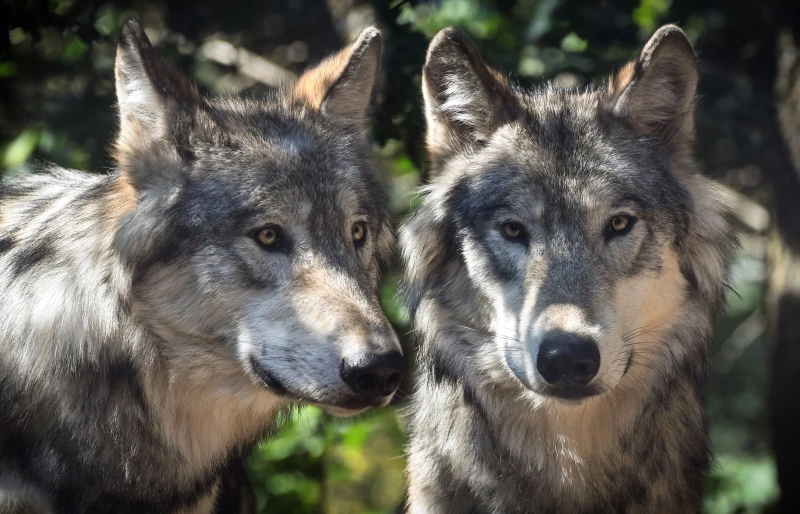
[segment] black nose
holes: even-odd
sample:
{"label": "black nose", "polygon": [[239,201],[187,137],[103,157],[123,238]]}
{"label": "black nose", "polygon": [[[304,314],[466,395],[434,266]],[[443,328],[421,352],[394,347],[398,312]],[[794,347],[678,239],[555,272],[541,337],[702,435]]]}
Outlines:
{"label": "black nose", "polygon": [[346,359],[342,361],[341,377],[350,387],[353,391],[361,395],[374,398],[379,398],[388,396],[395,392],[402,380],[404,372],[404,363],[402,355],[398,352],[389,352],[391,353],[379,354],[367,353],[358,355],[351,359]]}
{"label": "black nose", "polygon": [[587,385],[597,373],[600,363],[600,355],[596,343],[590,338],[581,335],[559,331],[552,331],[545,334],[539,349],[537,360],[537,370],[550,385],[561,386],[577,385],[582,386]]}

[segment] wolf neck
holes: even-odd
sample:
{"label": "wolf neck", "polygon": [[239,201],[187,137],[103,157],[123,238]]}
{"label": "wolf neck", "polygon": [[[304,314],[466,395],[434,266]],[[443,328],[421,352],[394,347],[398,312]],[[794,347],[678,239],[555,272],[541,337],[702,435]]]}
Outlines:
{"label": "wolf neck", "polygon": [[490,428],[497,442],[512,456],[523,462],[527,467],[545,471],[550,467],[557,467],[561,479],[570,484],[582,480],[592,462],[601,462],[603,455],[619,450],[622,436],[641,412],[642,404],[645,400],[640,393],[607,394],[589,399],[579,405],[566,405],[550,399],[537,408],[528,410],[520,407],[520,403],[510,403],[507,399],[497,398],[496,391],[490,391],[484,404],[489,411],[489,419],[505,419],[512,422]]}
{"label": "wolf neck", "polygon": [[[591,495],[600,488],[612,488],[602,482],[613,479],[615,473],[625,474],[645,465],[656,465],[667,474],[679,474],[707,458],[706,422],[703,405],[703,381],[706,355],[690,352],[661,374],[627,375],[613,390],[587,400],[579,405],[569,405],[550,399],[537,407],[524,408],[533,404],[521,399],[519,391],[484,387],[472,393],[483,412],[476,416],[489,432],[497,450],[507,455],[501,473],[518,474],[522,480],[545,476],[550,485],[565,487],[578,499],[582,493]],[[672,487],[661,479],[651,479],[647,486],[660,494]],[[685,343],[681,334],[676,332],[662,342],[667,347]],[[496,452],[486,457],[486,462],[496,462]],[[699,353],[706,345],[702,343],[697,345]]]}
{"label": "wolf neck", "polygon": [[161,437],[168,446],[178,450],[182,464],[190,470],[202,470],[224,463],[234,453],[257,441],[271,426],[279,410],[286,402],[247,382],[247,378],[227,373],[211,377],[207,370],[191,369],[176,366],[161,373],[152,373],[149,383],[151,401],[158,415]]}
{"label": "wolf neck", "polygon": [[[213,358],[213,349],[221,347],[222,342],[213,338],[199,339],[195,336],[188,338],[183,334],[157,333],[151,328],[145,329],[155,348],[155,362],[146,379],[146,393],[157,418],[162,440],[177,451],[184,465],[190,470],[203,470],[227,460],[232,452],[241,450],[241,446],[255,441],[270,427],[279,408],[286,403],[257,386],[242,373],[240,366],[233,362],[226,365]],[[122,218],[135,207],[134,193],[125,173],[115,176],[115,194],[110,201],[118,225]],[[138,311],[134,299],[133,316]]]}

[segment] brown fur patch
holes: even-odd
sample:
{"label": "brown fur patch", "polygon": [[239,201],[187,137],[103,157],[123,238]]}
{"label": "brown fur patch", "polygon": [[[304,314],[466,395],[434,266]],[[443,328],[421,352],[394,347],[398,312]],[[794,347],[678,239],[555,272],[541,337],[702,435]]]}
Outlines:
{"label": "brown fur patch", "polygon": [[336,117],[341,121],[359,128],[363,127],[380,63],[382,48],[382,36],[377,29],[371,27],[364,30],[355,42],[323,61],[300,77],[291,92],[290,103],[297,105],[304,105]]}
{"label": "brown fur patch", "polygon": [[156,366],[146,383],[145,392],[154,408],[164,438],[185,461],[187,474],[206,468],[212,463],[226,459],[239,443],[255,439],[271,421],[280,409],[290,403],[286,399],[277,397],[254,383],[250,378],[243,374],[239,365],[234,362],[222,363],[207,352],[191,348],[168,348],[164,360]]}
{"label": "brown fur patch", "polygon": [[676,319],[679,311],[685,303],[686,290],[687,286],[686,280],[680,270],[679,257],[669,245],[665,245],[661,252],[661,272],[657,275],[647,274],[627,279],[621,282],[616,289],[615,302],[618,317],[622,319],[633,320],[631,329],[639,327],[659,327],[659,329],[667,329],[666,325],[671,319]]}
{"label": "brown fur patch", "polygon": [[352,282],[345,275],[321,269],[310,269],[297,280],[295,293],[292,298],[292,302],[300,318],[323,332],[331,333],[340,331],[354,337],[364,337],[371,332],[370,326],[382,324],[378,307],[365,302],[358,292],[356,284]]}
{"label": "brown fur patch", "polygon": [[630,84],[634,77],[636,68],[636,61],[631,61],[624,66],[610,77],[609,82],[609,91],[612,95],[616,96],[620,95],[629,84]]}
{"label": "brown fur patch", "polygon": [[292,103],[306,105],[315,109],[320,109],[328,92],[342,74],[350,60],[353,50],[352,44],[326,59],[300,77],[291,92]]}
{"label": "brown fur patch", "polygon": [[121,218],[133,210],[136,206],[138,202],[135,189],[125,173],[120,173],[116,178],[112,191],[108,197],[105,214],[106,220],[115,226]]}
{"label": "brown fur patch", "polygon": [[[147,140],[142,133],[143,131],[141,125],[136,123],[130,123],[124,124],[121,119],[119,133],[112,151],[112,156],[122,169],[128,168],[129,161],[129,157],[137,151],[137,149],[144,148]],[[128,130],[123,131],[123,127]]]}

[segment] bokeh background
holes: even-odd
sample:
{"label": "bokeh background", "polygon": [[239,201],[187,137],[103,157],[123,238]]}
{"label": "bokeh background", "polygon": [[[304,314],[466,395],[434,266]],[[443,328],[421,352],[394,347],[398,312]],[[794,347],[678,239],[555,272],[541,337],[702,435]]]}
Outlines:
{"label": "bokeh background", "polygon": [[[465,31],[490,63],[528,86],[551,80],[561,87],[580,87],[599,81],[636,54],[655,28],[666,22],[679,22],[696,46],[701,65],[697,152],[707,174],[720,183],[732,205],[743,245],[713,351],[714,381],[709,400],[716,463],[709,479],[706,504],[708,513],[800,512],[800,421],[800,173],[800,31],[800,2],[717,0],[637,0],[633,1],[495,0],[382,1],[378,0],[147,1],[3,0],[0,11],[7,29],[0,39],[0,178],[35,171],[44,161],[104,174],[114,169],[107,150],[115,132],[113,66],[117,33],[126,18],[139,18],[158,50],[196,79],[205,92],[255,94],[285,82],[353,38],[367,25],[381,26],[388,38],[371,134],[380,173],[391,192],[391,206],[399,221],[414,202],[414,190],[425,178],[419,86],[427,40],[441,28],[453,24]],[[283,419],[276,438],[259,446],[246,462],[261,513],[394,513],[404,498],[404,393],[394,406],[351,419],[334,419],[310,407]],[[413,355],[407,315],[396,298],[398,273],[390,273],[380,291],[383,305],[402,338],[408,354]]]}

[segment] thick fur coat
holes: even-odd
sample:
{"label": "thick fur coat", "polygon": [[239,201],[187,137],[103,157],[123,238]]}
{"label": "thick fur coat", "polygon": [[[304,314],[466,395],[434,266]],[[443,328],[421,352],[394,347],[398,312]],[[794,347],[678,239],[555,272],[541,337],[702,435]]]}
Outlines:
{"label": "thick fur coat", "polygon": [[380,62],[382,39],[377,29],[366,29],[356,42],[305,74],[296,85],[259,99],[204,99],[186,77],[159,57],[136,22],[124,25],[115,66],[121,126],[115,149],[118,168],[107,177],[54,168],[4,183],[0,193],[0,512],[194,512],[253,507],[231,479],[243,475],[237,462],[246,450],[268,433],[279,410],[301,402],[318,405],[335,414],[351,414],[389,401],[403,372],[399,344],[377,301],[380,269],[391,253],[393,241],[384,192],[374,175],[363,125]]}
{"label": "thick fur coat", "polygon": [[[401,244],[406,268],[406,294],[420,346],[419,378],[410,412],[409,507],[411,513],[514,513],[699,512],[709,452],[705,403],[709,346],[736,242],[711,183],[700,174],[692,154],[697,67],[694,51],[680,28],[665,25],[651,38],[639,57],[601,87],[577,90],[515,88],[482,61],[465,37],[453,29],[444,29],[431,42],[422,78],[431,173],[420,205],[401,230]],[[578,352],[584,352],[563,369],[565,352]]]}

